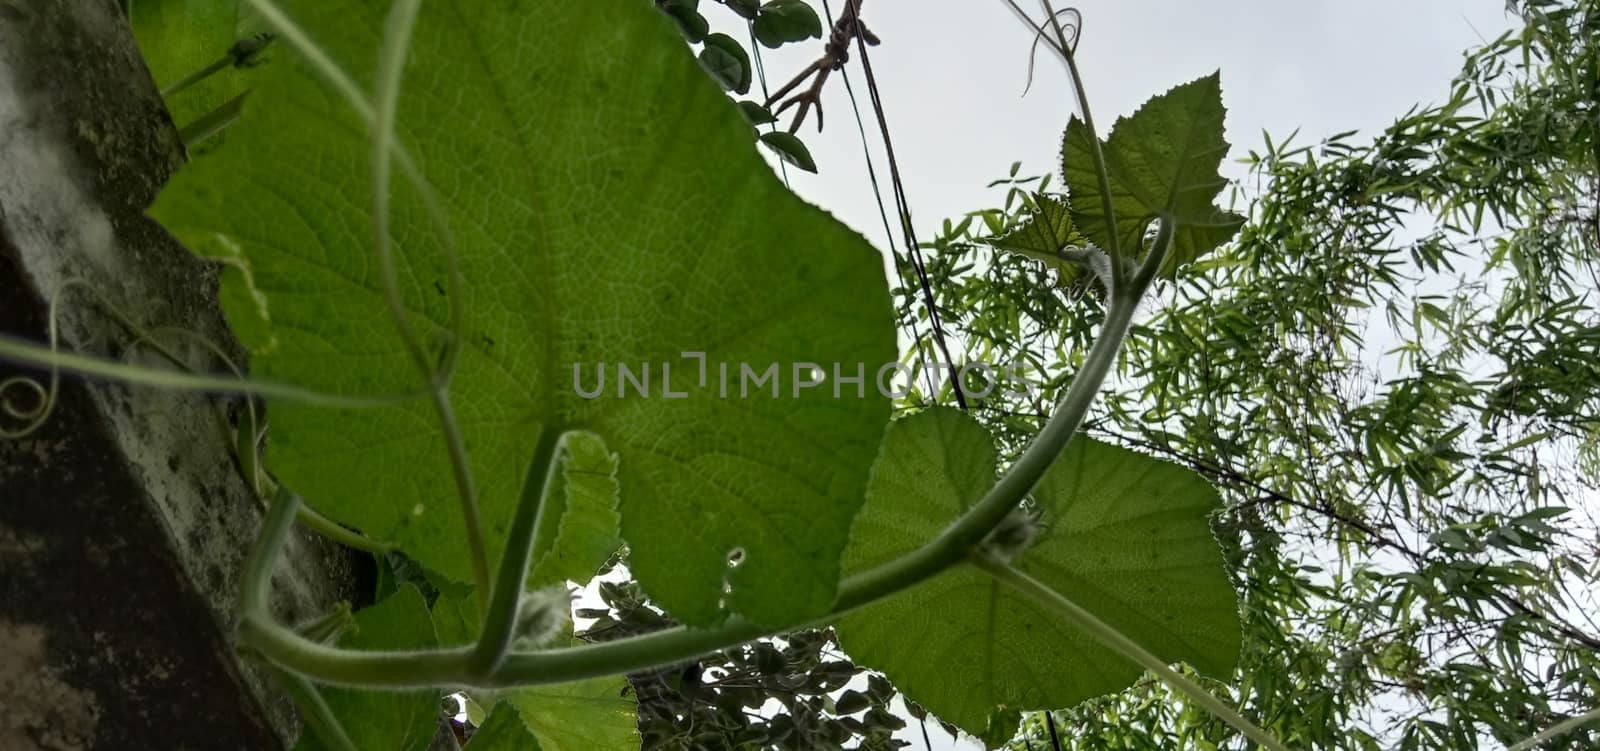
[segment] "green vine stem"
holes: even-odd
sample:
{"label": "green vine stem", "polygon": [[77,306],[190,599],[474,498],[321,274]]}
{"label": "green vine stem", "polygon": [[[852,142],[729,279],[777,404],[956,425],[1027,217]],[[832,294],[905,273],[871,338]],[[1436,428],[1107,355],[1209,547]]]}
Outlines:
{"label": "green vine stem", "polygon": [[0,358],[28,366],[99,379],[170,390],[259,396],[314,406],[349,409],[391,405],[410,401],[426,394],[421,390],[404,393],[381,395],[343,395],[327,393],[295,385],[257,379],[243,379],[229,375],[194,373],[137,366],[110,359],[57,350],[0,332]]}
{"label": "green vine stem", "polygon": [[296,516],[296,522],[311,531],[332,541],[353,549],[376,555],[382,555],[397,550],[398,546],[393,543],[376,540],[342,525],[307,505],[302,504]]}
{"label": "green vine stem", "polygon": [[161,90],[159,94],[163,99],[167,99],[191,87],[200,83],[211,76],[235,65],[235,59],[232,54],[225,54],[214,61]]}
{"label": "green vine stem", "polygon": [[245,569],[240,589],[240,611],[247,617],[253,613],[266,613],[270,599],[270,582],[273,569],[285,543],[301,503],[297,496],[281,486],[277,490],[264,518],[256,540],[245,562]]}
{"label": "green vine stem", "polygon": [[243,104],[250,94],[247,90],[228,100],[211,111],[183,126],[179,131],[179,138],[186,149],[192,149],[201,142],[220,132],[237,120],[243,110]]}
{"label": "green vine stem", "polygon": [[231,67],[251,67],[258,64],[260,53],[272,42],[271,35],[257,35],[237,41],[218,59],[161,90],[159,95],[164,99],[168,99],[220,72]]}
{"label": "green vine stem", "polygon": [[317,687],[303,676],[284,670],[273,670],[272,674],[290,695],[296,706],[300,708],[303,720],[312,733],[322,744],[335,751],[358,751],[356,746]]}
{"label": "green vine stem", "polygon": [[986,553],[978,552],[971,557],[971,562],[997,580],[1042,605],[1057,611],[1073,624],[1107,646],[1154,674],[1169,686],[1240,732],[1261,747],[1273,751],[1289,751],[1283,744],[1239,714],[1235,710],[1123,634],[1065,596],[1015,568]]}
{"label": "green vine stem", "polygon": [[[448,331],[449,335],[436,376],[438,381],[447,382],[458,351],[464,315],[464,281],[447,215],[437,194],[406,149],[392,139],[392,122],[388,153],[416,193],[443,248],[447,269],[447,297],[450,307]],[[271,0],[246,0],[262,19],[340,95],[369,129],[377,129],[378,110],[352,78],[342,69],[296,24]],[[403,55],[385,64],[403,68]],[[394,86],[398,86],[399,69],[387,74],[394,77]]]}
{"label": "green vine stem", "polygon": [[[1047,20],[1036,26],[1015,0],[1003,0],[1015,14],[1029,25],[1065,63],[1078,105],[1083,118],[1097,179],[1102,212],[1105,218],[1108,246],[1105,250],[1111,261],[1113,295],[1124,286],[1127,271],[1112,201],[1109,174],[1082,78],[1076,65],[1074,49],[1064,32],[1053,6],[1049,0],[1040,0]],[[1050,40],[1047,35],[1046,23],[1055,36],[1056,40]]]}
{"label": "green vine stem", "polygon": [[[258,446],[264,431],[257,428],[258,414],[252,402],[241,418],[236,430],[236,455],[241,472],[259,499],[265,500],[277,493],[277,484],[268,476],[260,465]],[[308,529],[328,539],[356,550],[381,555],[398,549],[395,544],[375,540],[361,533],[345,527],[307,505],[301,504],[296,515],[296,521]]]}
{"label": "green vine stem", "polygon": [[[417,371],[432,385],[430,396],[445,439],[470,552],[475,588],[480,598],[486,597],[491,585],[487,551],[473,477],[463,438],[447,391],[453,369],[455,345],[459,340],[460,318],[453,318],[443,366],[438,368],[421,346],[400,293],[394,261],[390,225],[390,181],[393,155],[397,152],[395,133],[399,93],[409,46],[421,0],[397,0],[387,16],[376,79],[376,98],[370,124],[373,203],[374,249],[388,313]],[[459,300],[452,303],[452,317],[458,310]],[[452,299],[458,298],[460,290],[453,290]],[[262,0],[256,5],[270,5]]]}
{"label": "green vine stem", "polygon": [[[429,383],[427,390],[441,425],[464,520],[472,561],[475,590],[481,598],[490,591],[488,559],[474,485],[464,443],[448,394],[464,318],[463,281],[446,215],[434,191],[408,153],[394,138],[399,91],[411,34],[421,0],[402,0],[392,6],[387,19],[376,80],[377,102],[370,102],[359,86],[273,0],[248,0],[249,4],[286,44],[292,47],[344,99],[371,131],[375,254],[378,258],[384,297],[390,315],[413,362]],[[398,290],[389,237],[389,176],[394,163],[415,189],[444,248],[450,309],[446,343],[436,366],[422,350]]]}
{"label": "green vine stem", "polygon": [[469,669],[476,674],[492,674],[504,659],[513,642],[526,579],[534,557],[534,546],[545,526],[553,521],[553,515],[547,513],[550,497],[562,478],[558,470],[566,440],[566,433],[547,427],[541,431],[534,455],[530,463],[515,516],[508,535],[506,546],[484,621],[483,631],[476,643]]}

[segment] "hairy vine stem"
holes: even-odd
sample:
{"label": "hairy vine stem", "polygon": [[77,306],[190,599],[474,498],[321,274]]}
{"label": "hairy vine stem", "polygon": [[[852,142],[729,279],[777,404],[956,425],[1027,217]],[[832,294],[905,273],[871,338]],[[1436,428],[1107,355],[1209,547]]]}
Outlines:
{"label": "hairy vine stem", "polygon": [[373,395],[345,395],[328,393],[295,385],[259,379],[243,379],[235,376],[157,369],[132,365],[111,359],[58,350],[51,346],[44,346],[0,332],[0,358],[30,366],[92,378],[172,390],[255,396],[314,406],[353,409],[399,404],[426,395],[421,390],[402,393]]}
{"label": "hairy vine stem", "polygon": [[[477,494],[463,438],[448,393],[460,331],[460,289],[447,296],[452,300],[451,336],[447,340],[444,366],[438,368],[420,344],[398,286],[390,228],[390,182],[393,155],[398,151],[395,136],[399,94],[411,37],[422,0],[398,0],[391,8],[386,21],[376,80],[377,97],[372,109],[370,154],[373,189],[373,235],[384,299],[391,319],[416,369],[432,385],[430,397],[441,426],[464,521],[476,591],[480,598],[488,596],[491,582]],[[270,5],[269,0],[251,0],[255,6]]]}
{"label": "hairy vine stem", "polygon": [[302,676],[286,670],[271,671],[301,710],[305,724],[322,744],[336,751],[357,751],[357,747],[350,737],[316,685]]}
{"label": "hairy vine stem", "polygon": [[500,568],[484,620],[484,629],[475,646],[469,669],[475,674],[491,674],[503,661],[515,638],[515,628],[529,571],[533,563],[534,547],[546,525],[553,522],[549,499],[561,480],[560,466],[567,434],[546,426],[541,432],[523,487],[523,492],[508,537]]}
{"label": "hairy vine stem", "polygon": [[[342,97],[372,133],[374,236],[385,302],[415,367],[427,378],[429,395],[440,422],[465,523],[476,591],[483,598],[490,590],[488,558],[471,470],[462,436],[447,390],[460,344],[464,313],[464,284],[446,214],[432,188],[411,156],[394,138],[399,90],[411,34],[421,0],[401,0],[392,7],[386,23],[377,76],[377,102],[370,102],[357,83],[272,0],[247,0],[282,40],[302,56],[313,70]],[[444,249],[450,310],[446,341],[437,367],[427,358],[413,330],[395,279],[388,227],[389,179],[391,165],[395,163],[416,191]]]}
{"label": "hairy vine stem", "polygon": [[[1068,40],[1055,10],[1049,0],[1040,0],[1047,22],[1056,39],[1047,41],[1047,45],[1058,54],[1066,66],[1083,119],[1098,184],[1099,196],[1107,232],[1105,251],[1111,260],[1113,288],[1123,288],[1127,272],[1127,260],[1124,256],[1112,201],[1109,174],[1083,81],[1075,61],[1075,44]],[[1003,0],[1012,11],[1042,37],[1048,32],[1044,24],[1035,24],[1015,0]]]}

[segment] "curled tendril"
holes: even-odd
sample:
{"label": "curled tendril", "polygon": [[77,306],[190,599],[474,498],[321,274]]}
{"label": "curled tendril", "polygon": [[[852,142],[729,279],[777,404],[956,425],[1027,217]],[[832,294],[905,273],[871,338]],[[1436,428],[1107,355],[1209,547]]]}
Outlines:
{"label": "curled tendril", "polygon": [[[59,395],[60,368],[52,363],[49,370],[48,386],[31,376],[19,375],[0,381],[0,411],[8,418],[21,423],[21,427],[10,428],[0,424],[0,439],[14,440],[27,437],[41,428],[53,412]],[[63,281],[52,294],[47,313],[47,334],[49,351],[53,354],[59,350],[59,312],[61,300],[69,290],[80,287],[89,289],[81,279],[70,278]],[[19,391],[32,392],[32,405],[22,406],[17,397]]]}
{"label": "curled tendril", "polygon": [[[63,300],[70,291],[82,290],[115,321],[135,337],[128,350],[130,354],[143,344],[176,366],[184,368],[185,364],[173,350],[161,344],[156,336],[173,334],[193,339],[214,355],[241,381],[245,374],[220,346],[196,332],[177,327],[160,327],[153,330],[146,330],[81,278],[69,278],[62,281],[51,296],[47,313],[47,343],[49,352],[54,356],[60,349],[59,315]],[[48,385],[33,376],[19,375],[0,381],[0,411],[5,417],[23,423],[19,429],[0,426],[0,439],[20,439],[32,434],[42,427],[53,412],[59,396],[60,368],[53,360],[49,365]],[[247,398],[247,408],[255,425],[256,409],[254,398]],[[28,392],[27,402],[23,402],[19,392]]]}
{"label": "curled tendril", "polygon": [[[223,347],[196,331],[176,326],[161,326],[145,329],[81,279],[68,279],[59,286],[52,297],[49,312],[49,352],[58,353],[58,305],[66,291],[82,288],[113,319],[134,337],[125,350],[125,357],[130,358],[143,346],[182,370],[189,371],[189,367],[172,347],[164,344],[163,340],[188,339],[210,353],[240,382],[246,382],[244,370]],[[0,381],[0,415],[26,423],[19,429],[0,428],[0,439],[18,439],[35,432],[48,420],[56,402],[60,369],[52,360],[48,386],[29,376],[16,376]],[[266,429],[258,397],[244,392],[246,412],[238,427],[239,465],[255,495],[263,501],[272,482],[260,464],[257,454]],[[344,529],[307,506],[301,506],[300,520],[318,533],[356,549],[375,551],[390,549],[387,543],[373,541],[358,533]],[[29,392],[28,403],[19,399],[19,390]],[[226,415],[219,415],[225,429],[229,428]]]}
{"label": "curled tendril", "polygon": [[[1075,53],[1083,27],[1082,13],[1076,8],[1066,8],[1054,13],[1056,22],[1061,26],[1062,33],[1067,37],[1067,53]],[[1035,26],[1036,34],[1030,47],[1026,81],[1022,96],[1026,96],[1031,87],[1034,76],[1037,49],[1041,40],[1048,40],[1049,26],[1046,22]]]}
{"label": "curled tendril", "polygon": [[[0,438],[15,439],[26,437],[43,425],[54,407],[57,383],[57,377],[53,374],[48,388],[35,379],[27,376],[16,376],[0,381],[0,410],[9,418],[23,423],[22,428],[10,429],[0,426]],[[20,390],[32,393],[31,404],[23,407],[17,394]]]}

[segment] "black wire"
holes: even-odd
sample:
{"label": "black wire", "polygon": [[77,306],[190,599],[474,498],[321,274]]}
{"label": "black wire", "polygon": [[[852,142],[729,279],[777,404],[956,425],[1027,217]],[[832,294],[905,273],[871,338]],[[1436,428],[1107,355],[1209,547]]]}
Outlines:
{"label": "black wire", "polygon": [[881,95],[871,66],[865,38],[858,13],[855,17],[857,46],[873,107],[884,143],[897,210],[899,213],[906,247],[917,275],[924,302],[929,312],[934,342],[948,367],[953,390],[959,407],[964,410],[968,408],[956,361],[950,355],[942,322],[928,278],[925,263],[912,223],[909,208],[882,103]]}
{"label": "black wire", "polygon": [[[886,238],[892,253],[898,254],[893,232],[890,226],[886,208],[882,199],[882,192],[865,131],[864,120],[861,114],[857,98],[847,70],[842,68],[839,72],[842,78],[849,97],[857,125],[869,178]],[[831,26],[834,22],[828,0],[823,0],[824,9]]]}
{"label": "black wire", "polygon": [[[857,126],[865,163],[874,198],[891,255],[896,262],[897,268],[900,258],[895,236],[890,224],[882,194],[882,190],[866,133],[864,122],[857,97],[847,69],[842,68],[839,72],[845,85]],[[913,320],[909,322],[911,341],[919,345],[922,340],[920,331]],[[936,397],[936,388],[930,374],[923,368],[930,398]],[[836,23],[828,0],[823,0],[823,6],[830,28]],[[912,374],[913,381],[916,374]]]}
{"label": "black wire", "polygon": [[1051,742],[1055,751],[1063,751],[1063,749],[1055,721],[1051,712],[1046,711],[1045,715]]}
{"label": "black wire", "polygon": [[[749,34],[749,43],[755,59],[755,66],[762,89],[764,102],[770,98],[769,86],[758,42],[753,30],[753,22],[746,21]],[[787,172],[786,163],[783,159],[779,159],[780,174],[786,186],[792,187]],[[775,128],[769,123],[769,128]]]}

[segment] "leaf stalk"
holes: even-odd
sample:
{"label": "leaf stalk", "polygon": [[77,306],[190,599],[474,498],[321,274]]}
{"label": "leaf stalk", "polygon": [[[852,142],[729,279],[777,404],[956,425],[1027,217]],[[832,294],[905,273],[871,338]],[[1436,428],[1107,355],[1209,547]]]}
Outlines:
{"label": "leaf stalk", "polygon": [[1165,683],[1231,726],[1261,747],[1273,751],[1288,751],[1284,745],[1241,715],[1231,707],[1128,637],[1067,597],[1012,566],[980,551],[971,557],[972,564],[1002,583],[1041,605],[1057,611],[1075,626],[1155,675]]}
{"label": "leaf stalk", "polygon": [[498,668],[511,647],[528,574],[534,559],[535,544],[542,536],[543,527],[554,522],[554,514],[548,514],[551,496],[561,479],[559,468],[567,433],[546,427],[541,432],[535,452],[528,469],[517,511],[511,527],[483,624],[483,631],[476,643],[469,668],[473,675],[489,676]]}

